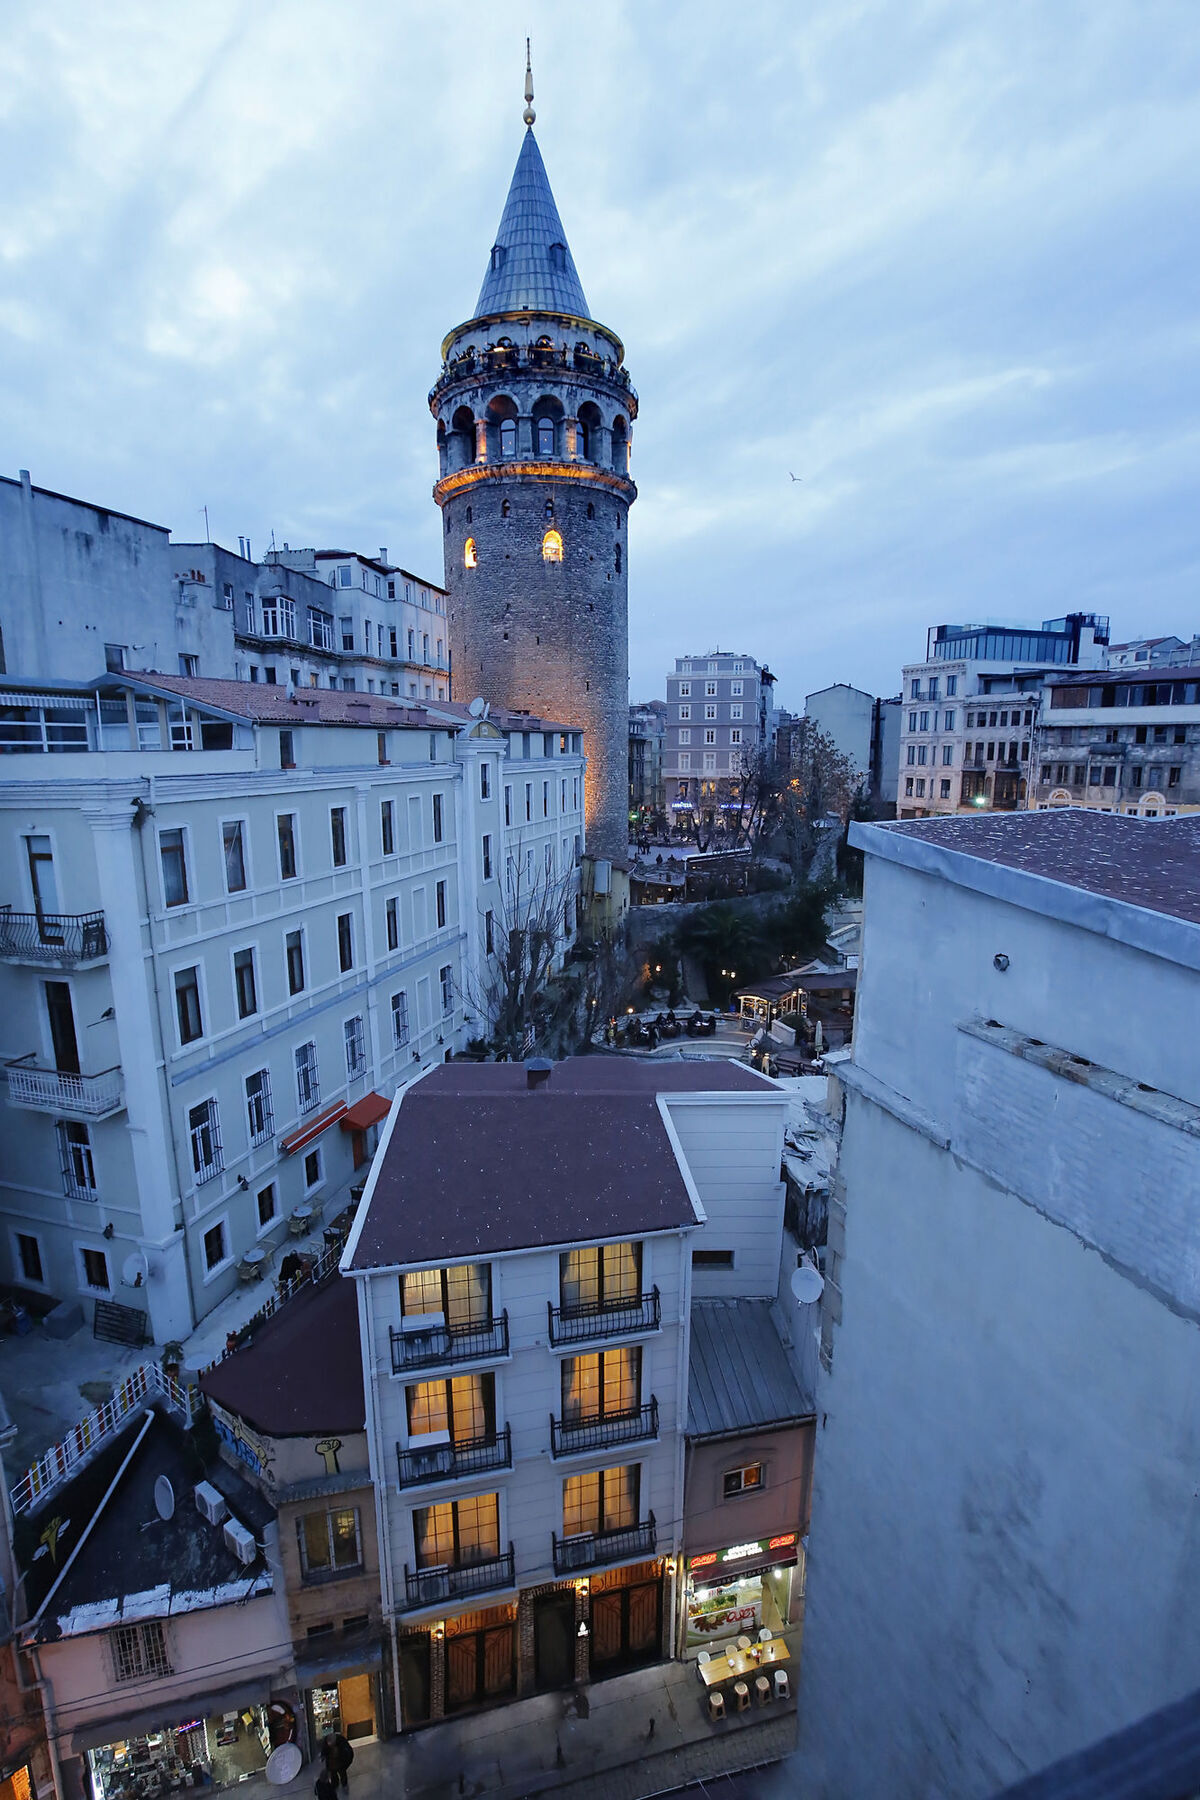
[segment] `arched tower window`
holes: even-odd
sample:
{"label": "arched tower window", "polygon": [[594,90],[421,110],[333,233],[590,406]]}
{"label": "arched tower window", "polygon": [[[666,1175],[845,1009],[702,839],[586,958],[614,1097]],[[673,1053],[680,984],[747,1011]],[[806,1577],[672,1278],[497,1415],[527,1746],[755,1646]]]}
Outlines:
{"label": "arched tower window", "polygon": [[612,465],[615,471],[621,474],[627,474],[629,465],[627,433],[626,420],[619,414],[614,420],[612,431]]}
{"label": "arched tower window", "polygon": [[466,521],[468,524],[473,522],[473,509],[469,504],[466,510]]}
{"label": "arched tower window", "polygon": [[506,420],[501,423],[500,431],[501,453],[501,458],[512,458],[516,456],[517,442],[517,426],[515,420]]}
{"label": "arched tower window", "polygon": [[538,439],[538,455],[545,457],[553,457],[555,449],[555,426],[553,421],[543,419],[538,421],[537,431]]}
{"label": "arched tower window", "polygon": [[477,566],[477,552],[474,537],[467,537],[464,546],[464,568],[472,569]]}
{"label": "arched tower window", "polygon": [[599,409],[594,402],[586,401],[579,408],[578,413],[581,441],[579,447],[580,453],[586,461],[596,461],[599,442],[599,433],[602,421]]}
{"label": "arched tower window", "polygon": [[563,540],[559,531],[552,527],[544,535],[542,546],[542,554],[544,562],[563,562]]}
{"label": "arched tower window", "polygon": [[504,499],[501,506],[501,516],[504,520],[510,516],[510,504],[508,500]]}
{"label": "arched tower window", "polygon": [[496,243],[492,248],[491,255],[491,269],[497,271],[501,269],[506,258],[507,252],[506,248]]}
{"label": "arched tower window", "polygon": [[586,513],[587,518],[590,520],[594,519],[595,515],[595,508],[593,503],[589,502],[587,506]]}
{"label": "arched tower window", "polygon": [[614,556],[615,562],[615,571],[620,575],[622,567],[622,551],[619,541],[615,546]]}
{"label": "arched tower window", "polygon": [[552,499],[547,498],[544,507],[544,517],[548,520],[554,519],[554,505]]}

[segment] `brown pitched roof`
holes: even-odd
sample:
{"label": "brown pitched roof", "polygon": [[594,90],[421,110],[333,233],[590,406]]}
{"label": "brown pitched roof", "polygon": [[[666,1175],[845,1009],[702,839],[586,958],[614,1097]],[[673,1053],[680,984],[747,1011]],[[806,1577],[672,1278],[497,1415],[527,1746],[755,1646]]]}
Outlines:
{"label": "brown pitched roof", "polygon": [[1135,906],[1200,924],[1200,813],[1155,821],[1079,808],[1064,808],[1004,815],[963,816],[890,823],[875,828],[1033,874]]}
{"label": "brown pitched roof", "polygon": [[302,1290],[256,1331],[250,1341],[199,1377],[204,1394],[268,1436],[304,1436],[364,1430],[365,1408],[355,1283],[339,1277],[319,1289]]}
{"label": "brown pitched roof", "polygon": [[354,1270],[485,1256],[499,1251],[610,1238],[687,1226],[697,1222],[687,1187],[656,1104],[657,1094],[773,1091],[773,1084],[743,1065],[721,1060],[659,1064],[593,1055],[556,1064],[548,1080],[531,1091],[522,1064],[452,1064],[440,1066],[406,1092],[378,1171],[351,1262]]}
{"label": "brown pitched roof", "polygon": [[[446,730],[476,722],[465,704],[315,688],[298,688],[290,698],[286,686],[221,678],[191,677],[150,671],[128,673],[126,679],[262,724],[289,726],[332,726],[361,725],[372,729],[403,728]],[[546,720],[493,707],[488,717],[501,731],[549,731],[555,733],[579,728],[567,722]]]}

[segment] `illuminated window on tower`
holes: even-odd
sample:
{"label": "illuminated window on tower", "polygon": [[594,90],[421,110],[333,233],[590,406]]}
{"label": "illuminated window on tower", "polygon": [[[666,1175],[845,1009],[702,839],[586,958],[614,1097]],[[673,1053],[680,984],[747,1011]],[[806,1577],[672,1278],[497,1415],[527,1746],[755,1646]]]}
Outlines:
{"label": "illuminated window on tower", "polygon": [[547,562],[561,562],[563,558],[563,538],[557,529],[552,528],[545,533],[543,540],[542,549],[543,560]]}
{"label": "illuminated window on tower", "polygon": [[468,537],[465,542],[464,549],[464,567],[474,569],[477,565],[477,555],[474,537]]}

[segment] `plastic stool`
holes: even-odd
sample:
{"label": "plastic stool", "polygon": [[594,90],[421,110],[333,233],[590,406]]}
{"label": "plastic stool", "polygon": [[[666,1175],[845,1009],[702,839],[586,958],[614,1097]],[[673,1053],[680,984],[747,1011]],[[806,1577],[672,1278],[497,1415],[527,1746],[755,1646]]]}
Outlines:
{"label": "plastic stool", "polygon": [[759,1675],[755,1681],[755,1694],[759,1705],[768,1704],[771,1698],[771,1685],[766,1675]]}
{"label": "plastic stool", "polygon": [[726,1715],[724,1695],[716,1689],[708,1691],[706,1698],[710,1722],[723,1721]]}
{"label": "plastic stool", "polygon": [[790,1697],[790,1685],[787,1671],[777,1668],[774,1672],[774,1678],[775,1698],[781,1699]]}
{"label": "plastic stool", "polygon": [[748,1685],[743,1681],[739,1680],[734,1685],[733,1691],[736,1703],[736,1707],[739,1712],[750,1709],[750,1693]]}

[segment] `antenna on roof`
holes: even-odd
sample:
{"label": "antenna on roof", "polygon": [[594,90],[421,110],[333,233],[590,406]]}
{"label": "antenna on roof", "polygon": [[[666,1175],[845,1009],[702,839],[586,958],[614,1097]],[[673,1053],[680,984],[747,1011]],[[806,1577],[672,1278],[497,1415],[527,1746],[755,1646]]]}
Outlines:
{"label": "antenna on roof", "polygon": [[531,67],[531,57],[530,40],[527,36],[527,56],[526,75],[524,95],[526,105],[522,116],[527,127],[532,127],[536,116],[532,104],[534,96]]}

